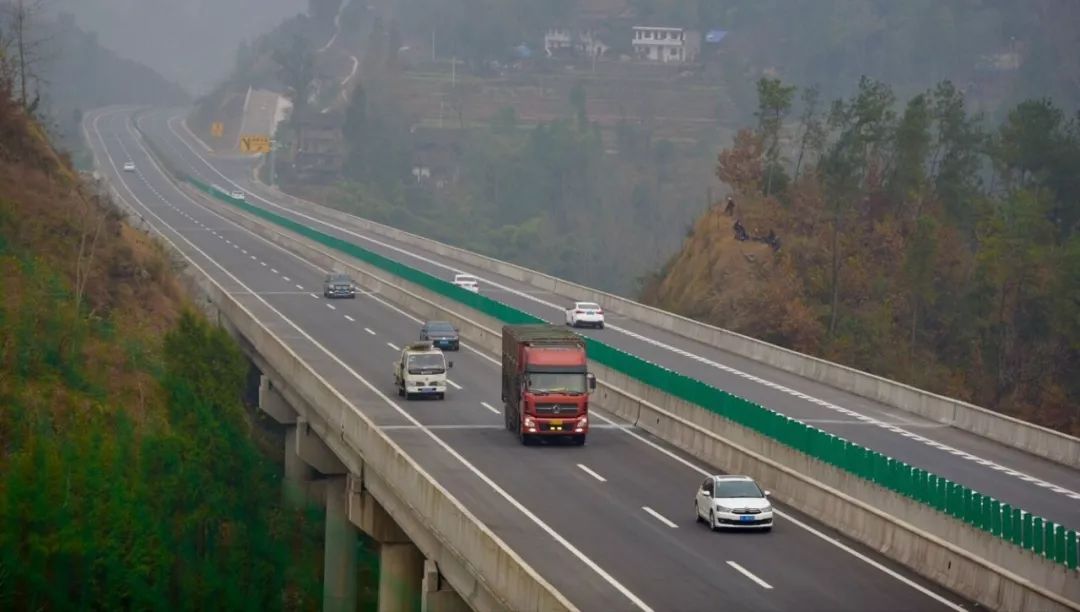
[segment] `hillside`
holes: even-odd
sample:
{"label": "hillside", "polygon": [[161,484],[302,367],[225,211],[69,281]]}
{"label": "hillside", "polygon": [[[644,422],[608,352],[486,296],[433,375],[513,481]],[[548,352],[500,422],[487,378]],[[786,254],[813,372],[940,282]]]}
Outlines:
{"label": "hillside", "polygon": [[62,14],[55,21],[42,25],[47,29],[53,55],[41,68],[45,81],[42,104],[43,113],[55,122],[55,132],[61,146],[70,150],[79,148],[81,113],[87,110],[115,104],[171,106],[185,103],[189,98],[181,88],[142,63],[122,57],[102,46],[97,35],[81,29],[71,14]]}
{"label": "hillside", "polygon": [[280,505],[280,466],[259,448],[280,448],[280,441],[257,424],[241,399],[249,367],[233,341],[192,310],[162,247],[125,224],[124,219],[49,146],[42,129],[10,101],[10,88],[0,83],[0,526],[0,607],[5,610],[140,609],[182,609],[318,609],[320,600],[321,515],[287,511]]}
{"label": "hillside", "polygon": [[[888,85],[864,79],[855,94],[835,102],[827,124],[821,112],[791,111],[796,92],[777,81],[763,81],[759,128],[741,131],[734,146],[719,153],[716,175],[735,190],[735,208],[730,217],[719,203],[694,223],[680,250],[646,283],[642,297],[645,302],[767,341],[1021,417],[1067,432],[1080,434],[1080,264],[1080,114],[1063,110],[1047,99],[1024,101],[1011,109],[1002,123],[992,126],[968,111],[963,95],[946,82],[899,105]],[[735,221],[745,228],[748,240],[736,240]],[[777,251],[760,240],[775,231]],[[769,117],[789,117],[787,126]]]}
{"label": "hillside", "polygon": [[241,44],[270,29],[285,17],[304,11],[307,0],[51,0],[58,10],[73,13],[82,27],[94,33],[121,57],[140,61],[172,81],[195,93],[206,91],[227,72],[228,64],[223,59],[232,57]]}

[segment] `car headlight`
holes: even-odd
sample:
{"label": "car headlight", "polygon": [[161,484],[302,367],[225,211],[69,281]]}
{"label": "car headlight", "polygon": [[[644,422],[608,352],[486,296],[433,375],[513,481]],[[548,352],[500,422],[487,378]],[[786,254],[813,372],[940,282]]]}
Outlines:
{"label": "car headlight", "polygon": [[772,512],[773,510],[772,506],[771,505],[767,505],[760,510],[763,512]]}
{"label": "car headlight", "polygon": [[725,507],[719,504],[716,505],[716,510],[719,512],[726,512],[728,513],[732,512],[732,508]]}

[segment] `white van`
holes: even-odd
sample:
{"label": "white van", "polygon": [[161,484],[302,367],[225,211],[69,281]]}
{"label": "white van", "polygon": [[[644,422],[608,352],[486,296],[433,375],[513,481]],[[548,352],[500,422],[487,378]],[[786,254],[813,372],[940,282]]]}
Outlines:
{"label": "white van", "polygon": [[453,284],[467,290],[475,293],[479,293],[478,278],[470,274],[455,274],[453,281]]}

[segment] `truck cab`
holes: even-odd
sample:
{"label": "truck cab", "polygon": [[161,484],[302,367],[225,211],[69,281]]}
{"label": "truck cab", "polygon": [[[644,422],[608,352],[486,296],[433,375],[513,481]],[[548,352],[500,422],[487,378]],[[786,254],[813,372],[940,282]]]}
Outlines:
{"label": "truck cab", "polygon": [[587,370],[587,360],[584,340],[578,335],[561,328],[546,324],[534,325],[503,326],[503,341],[502,395],[504,404],[504,417],[506,429],[518,435],[523,444],[528,445],[542,437],[569,438],[575,445],[584,445],[588,432],[588,408],[589,394],[595,388],[596,380]]}
{"label": "truck cab", "polygon": [[447,370],[453,367],[453,363],[446,360],[445,355],[430,342],[415,342],[404,347],[399,357],[394,363],[394,382],[399,396],[410,400],[416,397],[434,397],[444,400],[447,384]]}

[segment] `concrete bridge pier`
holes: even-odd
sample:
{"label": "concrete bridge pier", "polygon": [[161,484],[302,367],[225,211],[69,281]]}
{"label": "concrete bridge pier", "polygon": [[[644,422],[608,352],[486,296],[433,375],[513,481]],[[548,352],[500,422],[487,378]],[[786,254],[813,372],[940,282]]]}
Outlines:
{"label": "concrete bridge pier", "polygon": [[325,481],[326,509],[324,548],[324,587],[323,612],[354,612],[357,608],[358,598],[357,579],[358,575],[357,560],[358,535],[356,527],[349,522],[348,512],[349,480],[348,476],[334,476]]}
{"label": "concrete bridge pier", "polygon": [[363,486],[362,477],[351,475],[352,491],[349,512],[350,520],[378,544],[379,562],[378,612],[412,612],[420,610],[422,577],[424,566],[424,556],[393,518]]}
{"label": "concrete bridge pier", "polygon": [[311,411],[287,389],[277,387],[269,376],[263,375],[259,378],[258,395],[260,409],[285,428],[283,496],[294,509],[314,503],[324,503],[326,513],[324,551],[323,612],[355,612],[358,607],[358,533],[363,532],[377,544],[379,557],[378,612],[463,612],[470,609],[443,576],[436,562],[427,558],[395,519],[364,485],[362,456],[358,455],[343,462],[319,435],[327,429],[321,421],[310,423]]}
{"label": "concrete bridge pier", "polygon": [[471,610],[460,596],[445,580],[439,572],[437,564],[429,559],[424,561],[420,608],[421,612],[468,612]]}

